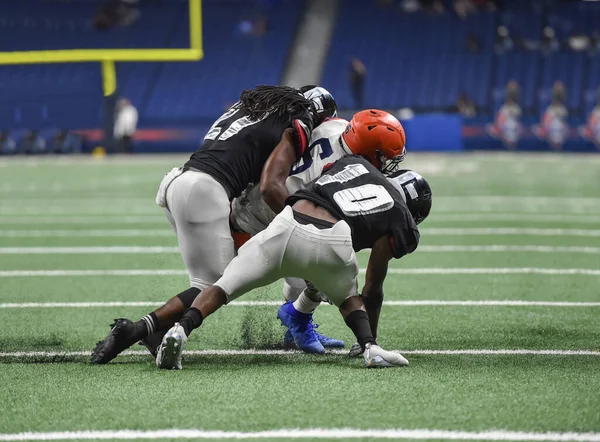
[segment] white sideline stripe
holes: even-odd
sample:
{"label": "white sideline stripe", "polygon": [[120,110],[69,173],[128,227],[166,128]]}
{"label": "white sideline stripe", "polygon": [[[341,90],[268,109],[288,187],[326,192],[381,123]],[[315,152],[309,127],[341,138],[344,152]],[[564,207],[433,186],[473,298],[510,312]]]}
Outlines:
{"label": "white sideline stripe", "polygon": [[[588,350],[559,350],[555,349],[543,350],[517,349],[474,349],[452,350],[433,350],[426,349],[422,350],[393,350],[406,355],[441,355],[446,356],[457,355],[490,356],[530,355],[551,356],[589,356],[600,357],[600,351]],[[304,353],[298,351],[276,350],[238,349],[232,349],[230,350],[185,350],[184,354],[196,356],[231,356],[254,355],[303,355]],[[0,352],[0,358],[52,358],[69,357],[90,356],[91,351],[66,351],[62,352],[36,351],[8,352]],[[123,356],[149,356],[148,350],[127,350],[120,354]],[[338,355],[346,355],[349,350],[329,350],[328,353]]]}
{"label": "white sideline stripe", "polygon": [[[437,274],[448,275],[501,274],[532,274],[555,275],[577,275],[600,276],[600,269],[564,268],[483,268],[396,268],[388,269],[388,274],[418,274],[433,275]],[[132,269],[130,270],[12,270],[0,271],[0,277],[65,276],[179,276],[188,274],[185,270],[171,269]],[[365,269],[361,269],[359,273],[364,273]]]}
{"label": "white sideline stripe", "polygon": [[[384,305],[389,306],[529,306],[534,307],[538,306],[545,307],[600,307],[600,302],[575,302],[553,301],[533,301],[511,300],[408,300],[392,300],[390,301],[384,301]],[[153,307],[162,305],[164,302],[152,301],[106,301],[102,302],[41,302],[19,303],[0,303],[0,309],[29,308],[84,308],[107,307]],[[281,301],[233,301],[227,306],[240,307],[281,306]],[[323,306],[331,306],[324,302]]]}
{"label": "white sideline stripe", "polygon": [[379,439],[418,439],[422,440],[439,439],[464,440],[509,441],[561,441],[596,442],[600,441],[600,433],[552,432],[543,433],[490,430],[478,432],[424,429],[368,429],[336,428],[307,428],[305,429],[279,429],[251,432],[193,429],[135,430],[116,430],[74,431],[37,433],[33,432],[0,434],[0,441],[76,440],[89,439],[118,440],[147,439],[324,439],[356,439],[360,438]]}
{"label": "white sideline stripe", "polygon": [[[23,254],[27,255],[36,254],[162,254],[179,253],[179,248],[174,246],[92,246],[60,247],[0,247],[0,255],[15,254]],[[430,246],[420,246],[417,251],[422,252],[521,252],[544,253],[581,253],[596,254],[600,253],[600,247],[572,246],[551,246],[529,245],[471,245],[467,246],[459,245],[434,245]]]}
{"label": "white sideline stripe", "polygon": [[0,224],[95,224],[99,225],[106,224],[156,224],[161,223],[165,224],[167,220],[165,216],[157,216],[153,215],[143,216],[118,216],[112,215],[110,216],[68,216],[46,217],[26,216],[16,217],[0,216]]}
{"label": "white sideline stripe", "polygon": [[[166,223],[166,216],[158,215],[136,216],[125,215],[120,216],[99,214],[95,216],[76,215],[70,216],[63,215],[53,216],[40,213],[40,216],[18,216],[0,215],[0,224],[98,224],[151,224]],[[600,216],[588,215],[535,214],[527,213],[448,213],[438,214],[427,222],[455,222],[460,223],[465,222],[490,221],[503,221],[562,223],[600,223]]]}
{"label": "white sideline stripe", "polygon": [[437,213],[428,220],[428,223],[433,222],[452,222],[503,221],[563,223],[565,222],[574,223],[600,223],[600,216],[594,215],[579,215],[549,214],[517,213],[519,212],[509,213],[479,212],[459,213],[446,212],[438,214]]}
{"label": "white sideline stripe", "polygon": [[[511,235],[534,236],[569,236],[600,237],[600,230],[582,229],[528,228],[425,228],[420,231],[425,236],[453,235],[458,236],[491,235]],[[12,238],[25,237],[141,237],[174,236],[173,230],[168,229],[104,229],[82,230],[49,230],[0,230],[0,237],[8,237]]]}
{"label": "white sideline stripe", "polygon": [[572,246],[551,246],[529,245],[470,245],[466,246],[458,245],[432,246],[418,246],[418,252],[522,252],[545,253],[600,253],[600,247]]}
{"label": "white sideline stripe", "polygon": [[487,235],[512,235],[535,236],[573,236],[596,237],[600,237],[600,230],[578,229],[559,229],[549,228],[545,229],[537,228],[425,228],[421,230],[423,236],[432,235],[457,235],[464,236]]}
{"label": "white sideline stripe", "polygon": [[143,230],[137,229],[106,229],[84,230],[49,230],[0,230],[0,237],[8,237],[13,238],[26,237],[144,237],[167,236],[173,236],[174,232],[169,229],[147,229]]}
{"label": "white sideline stripe", "polygon": [[80,247],[0,247],[0,254],[90,254],[156,254],[179,253],[179,247],[159,246],[91,246],[89,247],[84,246]]}

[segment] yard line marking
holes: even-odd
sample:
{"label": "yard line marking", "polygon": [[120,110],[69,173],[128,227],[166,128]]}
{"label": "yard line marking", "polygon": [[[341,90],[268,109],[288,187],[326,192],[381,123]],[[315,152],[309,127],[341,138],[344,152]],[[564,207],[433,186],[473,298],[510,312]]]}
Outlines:
{"label": "yard line marking", "polygon": [[251,432],[195,429],[132,430],[106,430],[84,431],[44,432],[6,433],[0,435],[0,441],[74,440],[104,439],[108,440],[157,439],[335,439],[357,439],[361,438],[378,439],[419,439],[423,440],[438,439],[466,440],[509,441],[555,441],[600,442],[600,433],[552,432],[545,433],[492,430],[477,432],[449,430],[419,429],[363,429],[341,428],[307,428],[285,429],[277,429]]}
{"label": "yard line marking", "polygon": [[0,216],[0,224],[151,224],[166,223],[167,220],[165,216],[150,215],[146,216],[120,216],[110,215],[108,216],[58,216],[54,217],[20,216],[11,217],[7,216]]}
{"label": "yard line marking", "polygon": [[[23,254],[27,255],[38,254],[164,254],[179,253],[179,248],[175,246],[81,246],[69,247],[51,246],[49,247],[0,247],[0,255],[15,254]],[[574,246],[551,246],[529,245],[470,245],[466,246],[460,245],[433,245],[431,246],[420,246],[417,251],[424,252],[433,252],[437,253],[448,252],[521,252],[544,253],[581,253],[596,254],[600,253],[600,247]]]}
{"label": "yard line marking", "polygon": [[97,229],[93,230],[0,230],[0,237],[8,237],[12,238],[21,237],[143,237],[166,236],[174,236],[173,230],[167,229],[147,229],[143,230],[137,229]]}
{"label": "yard line marking", "polygon": [[157,246],[91,246],[89,247],[83,246],[81,247],[0,247],[0,255],[5,254],[93,254],[156,254],[179,253],[179,247]]}
{"label": "yard line marking", "polygon": [[[591,253],[595,254],[600,253],[600,247],[574,246],[551,246],[529,245],[470,245],[466,246],[460,245],[425,246],[418,247],[418,252],[506,252],[522,252],[545,253]],[[0,247],[0,254],[2,249]]]}
{"label": "yard line marking", "polygon": [[[444,350],[416,349],[418,350],[391,350],[407,355],[433,355],[450,356],[454,355],[491,356],[529,355],[548,356],[589,356],[600,357],[600,351],[588,350],[563,350],[555,349],[541,350],[519,349],[478,349]],[[299,350],[270,350],[248,349],[217,349],[215,350],[184,350],[184,354],[196,356],[228,356],[261,355],[273,356],[284,355],[305,355]],[[44,358],[49,359],[91,356],[91,350],[83,351],[34,351],[0,352],[0,358]],[[149,356],[149,352],[145,350],[126,350],[119,356]],[[347,355],[348,350],[329,350],[327,354],[340,355]]]}
{"label": "yard line marking", "polygon": [[514,212],[512,213],[492,213],[488,212],[484,213],[480,212],[458,213],[445,212],[441,214],[437,214],[428,221],[428,223],[437,222],[453,222],[500,221],[538,222],[551,222],[558,223],[562,222],[575,223],[596,223],[600,224],[600,217],[596,215],[583,215],[545,214],[521,213]]}
{"label": "yard line marking", "polygon": [[600,230],[578,229],[532,228],[425,228],[421,230],[423,236],[432,235],[458,235],[462,236],[485,235],[512,235],[535,236],[573,236],[596,237],[600,237]]}
{"label": "yard line marking", "polygon": [[[125,214],[121,216],[113,214],[99,214],[95,216],[76,214],[72,216],[62,215],[51,215],[40,212],[38,216],[22,216],[0,215],[0,224],[149,224],[166,222],[165,216],[161,215],[133,216]],[[437,215],[428,221],[429,224],[436,222],[449,222],[506,221],[560,223],[600,223],[600,217],[592,215],[533,214],[529,213],[456,213],[447,212]]]}
{"label": "yard line marking", "polygon": [[[502,300],[391,300],[389,301],[384,301],[384,305],[389,306],[505,306],[558,307],[600,307],[600,302],[580,302],[546,301]],[[162,305],[165,302],[155,301],[100,301],[96,302],[39,302],[17,303],[0,303],[0,309],[37,308],[79,308],[112,307],[153,307]],[[238,307],[246,307],[281,306],[281,301],[233,301],[227,306]],[[331,306],[324,302],[323,306]]]}
{"label": "yard line marking", "polygon": [[[564,268],[453,268],[396,268],[388,269],[388,274],[436,275],[436,274],[449,275],[499,274],[531,274],[554,275],[577,275],[600,276],[600,269]],[[12,270],[0,271],[0,277],[62,276],[175,276],[188,275],[187,271],[175,269],[129,269],[127,270]],[[365,269],[360,269],[360,273],[364,273]]]}
{"label": "yard line marking", "polygon": [[[422,236],[455,235],[459,236],[488,235],[511,235],[534,236],[567,236],[600,237],[600,230],[584,229],[524,228],[425,228],[421,230]],[[167,236],[174,236],[172,229],[104,229],[82,230],[49,230],[0,230],[0,237],[9,237],[13,238],[22,237],[144,237]]]}

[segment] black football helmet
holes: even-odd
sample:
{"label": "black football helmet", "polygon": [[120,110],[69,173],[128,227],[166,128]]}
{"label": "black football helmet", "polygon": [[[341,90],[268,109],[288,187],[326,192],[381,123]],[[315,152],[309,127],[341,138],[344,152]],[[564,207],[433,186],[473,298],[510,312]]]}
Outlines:
{"label": "black football helmet", "polygon": [[316,125],[320,124],[327,118],[337,117],[337,105],[333,97],[325,88],[314,85],[306,85],[299,89],[303,95],[314,103],[319,119],[316,123]]}
{"label": "black football helmet", "polygon": [[387,177],[390,182],[403,193],[407,206],[417,225],[419,224],[429,215],[432,204],[432,192],[429,184],[421,175],[413,171],[402,169]]}

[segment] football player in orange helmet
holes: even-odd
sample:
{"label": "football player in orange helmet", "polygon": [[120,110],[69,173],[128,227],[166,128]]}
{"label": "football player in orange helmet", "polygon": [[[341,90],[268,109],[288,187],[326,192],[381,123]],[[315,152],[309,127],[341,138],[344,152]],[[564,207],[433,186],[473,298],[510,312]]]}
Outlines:
{"label": "football player in orange helmet", "polygon": [[388,175],[400,170],[400,164],[404,159],[406,151],[405,145],[406,137],[402,124],[392,115],[385,111],[374,109],[368,109],[355,114],[342,135],[342,142],[346,148],[355,154],[363,156],[383,173]]}

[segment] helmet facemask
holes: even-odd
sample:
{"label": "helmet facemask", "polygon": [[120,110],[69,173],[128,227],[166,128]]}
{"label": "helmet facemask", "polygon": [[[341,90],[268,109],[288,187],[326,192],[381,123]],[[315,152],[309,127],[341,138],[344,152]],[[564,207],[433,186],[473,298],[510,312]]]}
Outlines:
{"label": "helmet facemask", "polygon": [[405,158],[406,150],[404,150],[402,154],[388,159],[387,157],[378,150],[376,153],[380,166],[379,169],[383,174],[387,176],[393,174],[401,169],[401,164]]}

